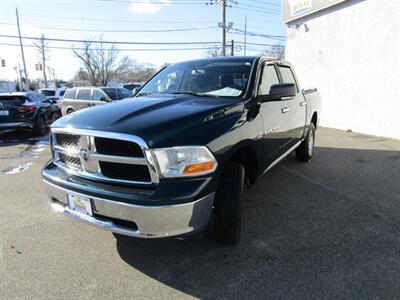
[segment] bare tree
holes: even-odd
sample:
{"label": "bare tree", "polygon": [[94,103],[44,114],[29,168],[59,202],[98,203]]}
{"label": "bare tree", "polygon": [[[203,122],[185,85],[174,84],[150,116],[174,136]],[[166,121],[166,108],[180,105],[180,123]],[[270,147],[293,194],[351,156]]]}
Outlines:
{"label": "bare tree", "polygon": [[49,58],[48,52],[49,54],[48,42],[45,41],[45,38],[43,34],[42,35],[41,39],[38,40],[33,43],[35,47],[35,49],[39,57],[39,61],[43,62],[42,63],[43,76],[46,89],[48,86],[48,85],[46,73],[46,62]]}
{"label": "bare tree", "polygon": [[122,68],[124,71],[119,73],[116,77],[119,80],[125,82],[141,82],[146,81],[152,76],[156,73],[156,69],[153,65],[144,63],[140,63],[134,60],[130,59],[126,59],[124,62],[126,65]]}
{"label": "bare tree", "polygon": [[269,57],[277,59],[283,59],[284,57],[285,47],[282,45],[279,44],[272,46],[268,48],[264,51],[263,55],[269,56]]}
{"label": "bare tree", "polygon": [[218,46],[215,45],[207,51],[207,57],[216,57],[220,56],[220,52]]}
{"label": "bare tree", "polygon": [[83,66],[83,69],[87,72],[91,85],[106,85],[112,79],[127,70],[129,58],[127,56],[119,58],[120,53],[115,44],[106,44],[102,42],[102,37],[99,42],[86,41],[82,43],[81,50],[73,50],[74,55],[79,58]]}

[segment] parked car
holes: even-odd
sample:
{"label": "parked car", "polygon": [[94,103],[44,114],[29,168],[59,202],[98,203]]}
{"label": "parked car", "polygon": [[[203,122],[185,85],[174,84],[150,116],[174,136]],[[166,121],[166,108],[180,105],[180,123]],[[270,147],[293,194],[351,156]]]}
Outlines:
{"label": "parked car", "polygon": [[125,88],[131,91],[132,95],[135,95],[136,91],[140,90],[139,89],[142,85],[142,83],[131,83],[123,85],[123,88]]}
{"label": "parked car", "polygon": [[193,233],[205,228],[211,223],[217,240],[227,244],[237,244],[241,235],[243,195],[245,185],[251,186],[261,176],[295,150],[298,161],[309,162],[314,153],[315,131],[318,127],[320,115],[320,95],[316,89],[302,90],[291,66],[288,62],[261,57],[230,57],[189,61],[170,66],[160,71],[141,88],[134,101],[120,101],[106,107],[101,106],[55,121],[51,130],[52,159],[44,166],[42,173],[44,183],[54,208],[73,218],[120,234],[145,238],[168,237]]}
{"label": "parked car", "polygon": [[0,130],[7,129],[24,129],[31,130],[38,135],[44,135],[46,132],[46,126],[61,116],[61,112],[55,100],[48,99],[39,93],[31,91],[32,92],[17,92],[0,94]]}
{"label": "parked car", "polygon": [[47,98],[45,99],[55,100],[60,108],[61,110],[61,100],[62,100],[66,90],[66,88],[59,88],[53,89],[49,88],[46,88],[38,90],[38,94],[39,93]]}
{"label": "parked car", "polygon": [[93,106],[106,104],[106,103],[117,100],[121,100],[132,96],[131,92],[125,88],[103,87],[76,87],[67,90],[64,95],[61,105],[63,115],[69,114],[76,111]]}

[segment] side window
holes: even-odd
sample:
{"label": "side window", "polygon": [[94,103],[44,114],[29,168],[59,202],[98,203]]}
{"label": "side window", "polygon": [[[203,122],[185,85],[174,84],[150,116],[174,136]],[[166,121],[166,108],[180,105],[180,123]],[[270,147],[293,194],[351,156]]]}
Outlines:
{"label": "side window", "polygon": [[279,84],[279,81],[274,65],[265,65],[263,70],[258,94],[261,95],[269,95],[270,90],[271,86],[275,84]]}
{"label": "side window", "polygon": [[283,83],[294,83],[296,86],[297,89],[297,85],[292,72],[290,68],[285,66],[279,66],[279,69],[282,77]]}
{"label": "side window", "polygon": [[98,101],[100,101],[102,97],[105,98],[107,97],[99,90],[95,89],[93,93],[93,100]]}
{"label": "side window", "polygon": [[66,90],[66,91],[64,95],[64,99],[76,99],[76,89],[70,89]]}
{"label": "side window", "polygon": [[118,99],[120,100],[125,98],[132,97],[132,93],[128,90],[124,88],[119,88],[117,89]]}
{"label": "side window", "polygon": [[66,91],[64,90],[60,91],[59,97],[60,95],[60,97],[64,96],[64,95]]}
{"label": "side window", "polygon": [[111,100],[115,100],[119,99],[117,97],[117,93],[115,88],[103,88],[102,90],[106,93]]}
{"label": "side window", "polygon": [[80,89],[78,93],[78,99],[85,100],[91,100],[91,89]]}

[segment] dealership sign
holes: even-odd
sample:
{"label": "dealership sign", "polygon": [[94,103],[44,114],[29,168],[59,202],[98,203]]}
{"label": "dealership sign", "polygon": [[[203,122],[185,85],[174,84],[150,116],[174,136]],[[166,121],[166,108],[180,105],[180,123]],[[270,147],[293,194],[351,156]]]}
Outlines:
{"label": "dealership sign", "polygon": [[288,0],[290,8],[290,12],[291,16],[295,16],[296,15],[307,11],[311,9],[312,9],[312,0]]}
{"label": "dealership sign", "polygon": [[295,20],[299,18],[316,12],[338,4],[342,2],[349,1],[347,0],[282,0],[282,14],[283,22],[286,23]]}

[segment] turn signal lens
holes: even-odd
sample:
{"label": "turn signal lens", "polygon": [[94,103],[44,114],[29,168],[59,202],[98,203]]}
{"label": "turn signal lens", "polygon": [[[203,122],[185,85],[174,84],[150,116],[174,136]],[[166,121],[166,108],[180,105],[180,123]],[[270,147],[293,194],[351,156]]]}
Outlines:
{"label": "turn signal lens", "polygon": [[214,169],[214,162],[212,161],[208,161],[206,162],[199,163],[188,165],[186,166],[183,171],[183,174],[193,174],[206,172]]}

